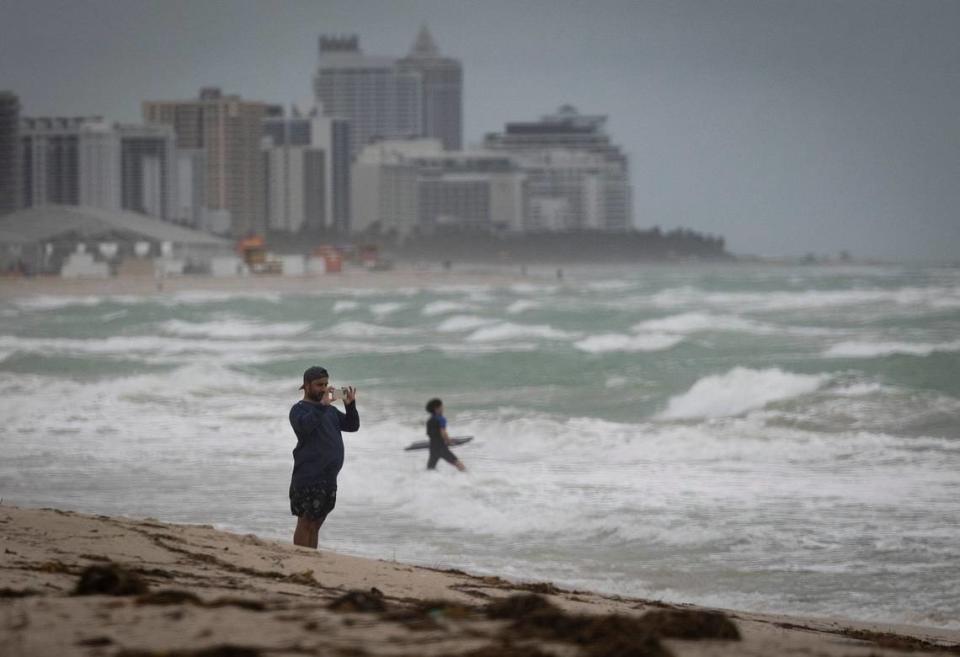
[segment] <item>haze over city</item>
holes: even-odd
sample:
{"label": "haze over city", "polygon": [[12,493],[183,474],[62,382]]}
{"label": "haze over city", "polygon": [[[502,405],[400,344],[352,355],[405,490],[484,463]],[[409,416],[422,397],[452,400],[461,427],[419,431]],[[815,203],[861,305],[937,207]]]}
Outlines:
{"label": "haze over city", "polygon": [[69,2],[5,0],[0,23],[0,87],[19,94],[24,116],[101,115],[111,120],[140,121],[143,99],[194,97],[200,87],[214,85],[248,99],[288,105],[310,100],[319,34],[357,34],[366,53],[400,56],[409,50],[421,26],[427,24],[441,52],[464,64],[464,143],[475,144],[510,121],[534,120],[568,102],[586,114],[608,115],[608,132],[630,157],[635,226],[685,227],[725,237],[733,253],[772,255],[851,252],[855,257],[953,261],[960,247],[960,42],[960,4],[951,1],[729,2],[298,2]]}

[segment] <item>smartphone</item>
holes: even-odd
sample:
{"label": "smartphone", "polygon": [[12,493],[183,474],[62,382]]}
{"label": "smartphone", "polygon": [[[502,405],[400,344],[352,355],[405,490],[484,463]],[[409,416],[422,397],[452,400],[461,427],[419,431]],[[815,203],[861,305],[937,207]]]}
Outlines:
{"label": "smartphone", "polygon": [[336,388],[330,393],[330,397],[331,401],[343,400],[347,392],[347,387],[341,388]]}

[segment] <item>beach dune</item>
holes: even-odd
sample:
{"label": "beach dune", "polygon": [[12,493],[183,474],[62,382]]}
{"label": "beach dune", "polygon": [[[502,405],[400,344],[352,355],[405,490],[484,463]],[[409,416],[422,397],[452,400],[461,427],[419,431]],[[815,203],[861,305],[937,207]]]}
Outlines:
{"label": "beach dune", "polygon": [[548,583],[511,582],[501,578],[348,556],[219,531],[210,526],[178,525],[150,520],[88,515],[53,509],[31,509],[0,505],[0,655],[7,657],[58,657],[71,655],[237,657],[300,655],[423,655],[523,656],[730,655],[894,655],[908,650],[948,654],[960,654],[957,632],[924,628],[855,623],[834,619],[809,619],[708,609],[562,589]]}

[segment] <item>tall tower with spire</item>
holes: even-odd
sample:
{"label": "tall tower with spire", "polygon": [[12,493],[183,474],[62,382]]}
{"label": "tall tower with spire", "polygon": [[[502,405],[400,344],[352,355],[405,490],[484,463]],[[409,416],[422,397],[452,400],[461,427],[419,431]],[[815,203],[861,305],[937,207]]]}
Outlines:
{"label": "tall tower with spire", "polygon": [[419,74],[421,79],[421,123],[420,134],[425,137],[439,138],[446,150],[460,150],[462,145],[462,95],[463,79],[462,66],[459,60],[442,56],[427,26],[423,24],[408,55],[397,62],[400,70]]}

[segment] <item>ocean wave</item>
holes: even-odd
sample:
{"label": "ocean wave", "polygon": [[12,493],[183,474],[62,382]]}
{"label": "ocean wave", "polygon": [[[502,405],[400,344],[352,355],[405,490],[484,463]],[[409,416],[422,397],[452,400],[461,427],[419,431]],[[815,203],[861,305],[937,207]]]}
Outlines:
{"label": "ocean wave", "polygon": [[777,327],[757,321],[742,318],[732,315],[721,315],[697,312],[689,312],[655,319],[647,320],[633,325],[633,331],[645,331],[686,334],[708,331],[722,331],[743,332],[761,334],[771,334],[781,331]]}
{"label": "ocean wave", "polygon": [[425,316],[430,317],[445,314],[468,311],[473,310],[472,306],[466,303],[442,300],[438,300],[429,303],[425,305],[421,312]]}
{"label": "ocean wave", "polygon": [[611,291],[616,292],[631,288],[636,284],[634,283],[623,280],[608,279],[606,280],[594,281],[586,284],[586,289],[597,291]]}
{"label": "ocean wave", "polygon": [[542,306],[539,302],[528,300],[517,300],[507,306],[506,311],[509,314],[519,314]]}
{"label": "ocean wave", "polygon": [[337,314],[349,311],[354,310],[359,307],[359,303],[357,301],[339,300],[334,303],[332,311]]}
{"label": "ocean wave", "polygon": [[555,340],[571,339],[578,336],[573,333],[557,329],[547,325],[526,325],[507,322],[499,322],[490,326],[480,328],[466,337],[467,341],[476,342],[497,341],[527,338],[535,338]]}
{"label": "ocean wave", "polygon": [[495,324],[498,320],[472,315],[456,315],[446,319],[437,326],[436,330],[442,332],[451,332],[468,331]]}
{"label": "ocean wave", "polygon": [[785,372],[777,368],[759,370],[737,367],[723,374],[706,376],[700,379],[685,393],[672,397],[669,401],[666,409],[657,416],[661,419],[676,419],[736,416],[751,410],[762,408],[772,402],[785,400],[814,392],[829,379],[827,375],[808,375]]}
{"label": "ocean wave", "polygon": [[40,311],[55,310],[75,306],[84,306],[88,307],[98,305],[110,299],[110,297],[104,296],[65,296],[40,295],[31,297],[11,300],[13,304],[24,310]]}
{"label": "ocean wave", "polygon": [[615,334],[602,334],[589,336],[574,343],[575,348],[590,353],[625,352],[639,352],[658,351],[668,349],[683,341],[684,337],[680,335],[658,334],[634,335]]}
{"label": "ocean wave", "polygon": [[223,339],[270,337],[290,337],[303,334],[309,330],[310,326],[309,322],[277,323],[265,323],[241,319],[227,319],[223,320],[196,323],[179,320],[169,320],[160,325],[160,330],[165,333],[181,336]]}
{"label": "ocean wave", "polygon": [[265,301],[273,303],[279,303],[283,296],[280,292],[262,291],[225,291],[203,290],[178,291],[169,297],[141,297],[140,300],[158,301],[168,306],[181,305],[205,305],[211,303],[220,303],[235,300],[250,300]]}
{"label": "ocean wave", "polygon": [[369,308],[370,312],[378,317],[382,317],[394,313],[403,308],[406,304],[399,302],[383,302],[385,303],[371,304]]}
{"label": "ocean wave", "polygon": [[844,307],[873,304],[890,304],[906,308],[921,306],[937,309],[960,308],[960,288],[952,286],[941,287],[868,288],[863,289],[750,292],[710,292],[689,286],[663,290],[651,296],[633,300],[641,302],[646,301],[655,307],[674,308],[685,306],[709,306],[728,309],[733,308],[743,311],[791,311],[809,309]]}
{"label": "ocean wave", "polygon": [[951,352],[960,351],[960,341],[936,343],[877,342],[869,342],[849,341],[833,345],[824,352],[824,357],[841,358],[870,358],[897,355],[927,356],[936,352]]}
{"label": "ocean wave", "polygon": [[411,329],[391,327],[384,326],[357,321],[344,321],[324,329],[322,333],[326,335],[349,337],[380,337],[408,335],[412,333]]}

